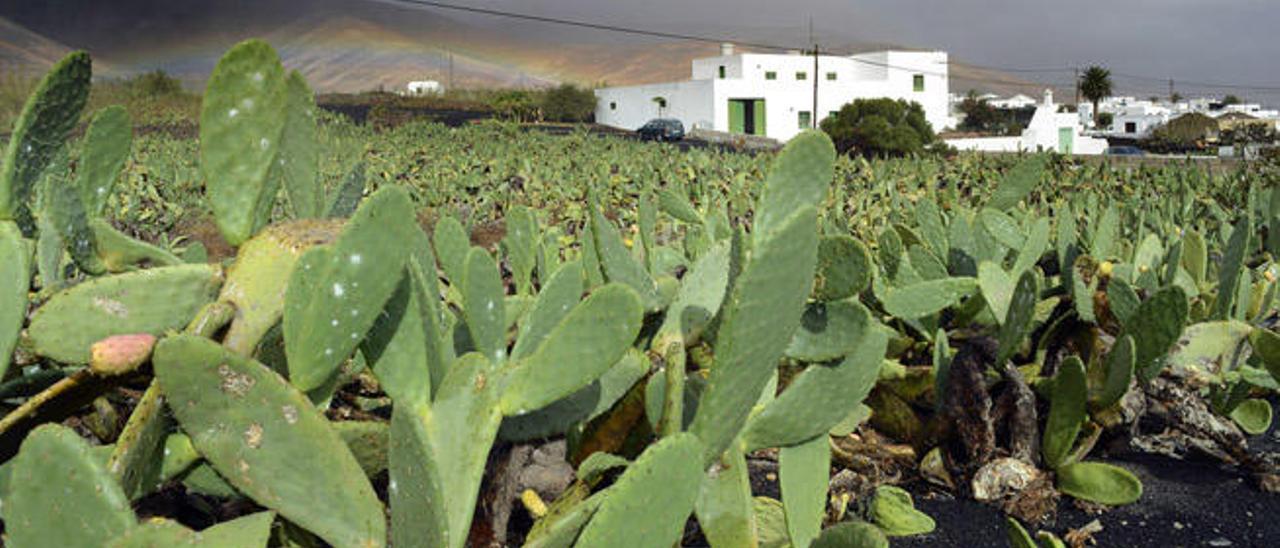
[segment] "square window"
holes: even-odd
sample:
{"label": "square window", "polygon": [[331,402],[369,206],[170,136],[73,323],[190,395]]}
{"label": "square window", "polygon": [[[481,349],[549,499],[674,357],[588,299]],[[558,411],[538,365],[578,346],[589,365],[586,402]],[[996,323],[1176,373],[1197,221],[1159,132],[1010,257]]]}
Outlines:
{"label": "square window", "polygon": [[718,69],[718,75],[720,79],[725,79],[726,77],[726,68],[724,65],[720,65]]}
{"label": "square window", "polygon": [[812,117],[810,111],[798,111],[798,127],[801,129],[809,129],[812,125]]}
{"label": "square window", "polygon": [[617,103],[615,102],[611,102],[610,105],[610,110],[616,110],[617,108]]}
{"label": "square window", "polygon": [[925,91],[925,82],[924,75],[920,74],[913,75],[913,87],[915,92],[921,92]]}
{"label": "square window", "polygon": [[807,72],[802,71],[799,71],[795,73],[796,80],[807,80]]}
{"label": "square window", "polygon": [[777,78],[777,72],[775,71],[766,71],[765,74],[765,79],[768,80],[776,80]]}
{"label": "square window", "polygon": [[1137,133],[1137,126],[1136,122],[1125,122],[1125,133]]}
{"label": "square window", "polygon": [[834,81],[837,80],[837,73],[835,72],[830,72],[826,73],[826,80],[830,81]]}

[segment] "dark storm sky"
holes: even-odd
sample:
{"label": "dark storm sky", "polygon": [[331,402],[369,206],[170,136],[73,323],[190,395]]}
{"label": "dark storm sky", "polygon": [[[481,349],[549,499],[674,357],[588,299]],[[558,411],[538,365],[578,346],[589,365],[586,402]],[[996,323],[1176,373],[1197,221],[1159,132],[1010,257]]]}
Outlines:
{"label": "dark storm sky", "polygon": [[[1280,0],[847,0],[453,0],[461,4],[680,32],[728,36],[744,41],[764,37],[772,43],[805,44],[809,19],[814,19],[820,40],[828,43],[881,42],[949,50],[956,58],[982,65],[1036,69],[1101,63],[1120,73],[1163,79],[1175,77],[1180,92],[1187,95],[1233,92],[1246,96],[1280,96],[1280,91],[1200,87],[1192,82],[1280,86]],[[60,39],[123,40],[144,44],[152,36],[180,35],[188,29],[269,28],[308,14],[382,11],[412,19],[414,10],[387,7],[388,0],[11,0],[0,3],[0,14]],[[592,40],[611,39],[611,35],[441,11],[431,11],[472,24],[511,28],[518,32]],[[1167,93],[1167,82],[1121,77],[1117,81],[1135,94]],[[1044,81],[1071,80],[1068,73],[1028,73],[1027,78]]]}

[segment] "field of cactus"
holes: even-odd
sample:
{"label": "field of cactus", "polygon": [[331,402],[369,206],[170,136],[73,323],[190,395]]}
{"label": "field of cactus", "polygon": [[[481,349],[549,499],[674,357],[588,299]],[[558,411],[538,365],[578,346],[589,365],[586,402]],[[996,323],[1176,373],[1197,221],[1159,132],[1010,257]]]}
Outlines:
{"label": "field of cactus", "polygon": [[863,160],[839,157],[823,133],[803,133],[777,155],[677,149],[590,135],[545,136],[500,123],[457,129],[416,123],[378,133],[317,113],[308,84],[261,41],[247,41],[227,52],[208,81],[196,141],[135,135],[123,108],[105,108],[78,125],[91,84],[91,60],[80,52],[58,63],[34,92],[7,142],[0,180],[0,508],[4,546],[655,547],[877,547],[932,539],[938,524],[915,506],[920,493],[942,493],[999,509],[1012,547],[1081,545],[1089,535],[1067,535],[1054,518],[1067,505],[1097,513],[1144,501],[1139,475],[1109,460],[1114,452],[1218,459],[1272,505],[1280,486],[1280,457],[1249,445],[1270,429],[1280,378],[1276,258],[1280,256],[1280,168],[1258,164],[1222,174],[1184,165],[1121,170],[1050,157]]}

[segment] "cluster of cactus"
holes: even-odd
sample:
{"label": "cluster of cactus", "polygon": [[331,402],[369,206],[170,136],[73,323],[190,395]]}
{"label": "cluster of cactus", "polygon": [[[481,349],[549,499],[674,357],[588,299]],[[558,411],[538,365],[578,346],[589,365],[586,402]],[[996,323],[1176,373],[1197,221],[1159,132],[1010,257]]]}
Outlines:
{"label": "cluster of cactus", "polygon": [[[929,533],[935,525],[900,487],[881,484],[863,505],[828,493],[834,443],[865,422],[934,456],[955,438],[943,424],[966,397],[989,407],[993,378],[1025,391],[1035,441],[1008,449],[1018,460],[1052,471],[1059,492],[1102,505],[1128,504],[1141,497],[1141,482],[1120,467],[1086,459],[1104,430],[1130,423],[1123,401],[1157,378],[1178,378],[1210,392],[1213,408],[1251,434],[1269,427],[1271,408],[1259,395],[1280,388],[1280,336],[1270,329],[1277,286],[1269,255],[1259,267],[1256,251],[1280,252],[1280,237],[1262,243],[1257,233],[1280,234],[1280,191],[1251,191],[1241,219],[1220,234],[1223,259],[1211,266],[1208,238],[1193,230],[1165,231],[1192,211],[1178,199],[1141,213],[1134,232],[1120,221],[1142,209],[1111,207],[1082,229],[1077,224],[1093,196],[1054,204],[1057,224],[1033,211],[1049,161],[1033,156],[1009,172],[979,210],[930,191],[864,244],[828,204],[837,163],[833,144],[820,132],[801,133],[775,158],[753,203],[691,196],[678,182],[642,193],[631,233],[614,224],[608,191],[586,196],[583,226],[546,227],[543,211],[509,207],[498,255],[473,244],[463,223],[446,214],[427,233],[419,224],[413,195],[400,186],[383,186],[361,201],[366,184],[360,165],[326,197],[311,90],[298,72],[287,74],[269,45],[249,40],[227,52],[209,79],[200,120],[200,159],[210,208],[235,257],[210,265],[197,248],[180,253],[130,238],[103,219],[103,207],[131,150],[128,114],[114,106],[92,116],[73,173],[66,148],[89,91],[89,57],[75,53],[57,65],[33,94],[11,137],[0,181],[0,371],[7,370],[18,346],[28,363],[0,388],[28,398],[0,422],[0,515],[12,545],[144,546],[182,543],[245,546],[322,541],[335,546],[465,546],[493,447],[564,435],[578,479],[549,506],[534,495],[523,500],[537,520],[525,539],[527,546],[673,546],[692,516],[711,546],[886,546],[888,537]],[[129,505],[173,482],[206,496],[244,498],[267,510],[195,532],[170,519],[139,521]],[[95,408],[121,386],[145,387],[122,428],[95,448],[59,421]],[[371,404],[390,420],[329,420],[341,388],[358,378],[387,396]],[[781,501],[752,495],[746,455],[776,448]],[[964,438],[960,445],[990,462],[992,449]],[[1009,537],[1015,545],[1035,545],[1014,520]],[[1036,394],[1049,402],[1043,422],[1035,418]],[[381,499],[371,479],[384,474],[388,489]]]}

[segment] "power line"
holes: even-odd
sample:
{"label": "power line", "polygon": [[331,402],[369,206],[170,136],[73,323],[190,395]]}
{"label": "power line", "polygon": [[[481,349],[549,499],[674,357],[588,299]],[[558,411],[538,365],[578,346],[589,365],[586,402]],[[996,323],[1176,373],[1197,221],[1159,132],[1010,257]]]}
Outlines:
{"label": "power line", "polygon": [[650,30],[624,26],[514,12],[427,0],[379,0],[385,3],[404,4],[457,11],[468,13],[553,24],[643,36],[713,43],[733,42],[744,46],[759,49],[785,51],[803,49],[771,44],[747,42],[697,35]]}
{"label": "power line", "polygon": [[[431,0],[373,0],[386,3],[448,10],[513,19],[658,38],[684,40],[715,44],[731,43],[760,50],[785,51],[803,51],[803,48],[759,42],[742,41],[729,38],[661,31],[618,25],[538,15]],[[858,63],[893,70],[899,70],[965,81],[972,81],[1026,87],[1034,87],[1048,85],[1061,85],[997,78],[959,78],[949,72],[937,72],[895,65],[858,57],[852,54],[844,57]],[[1075,72],[1079,67],[1001,67],[962,63],[972,68],[1009,73],[1044,74]],[[1280,91],[1280,86],[1243,84],[1229,84],[1175,79],[1178,85],[1187,87],[1260,91]],[[1112,76],[1162,83],[1168,82],[1170,78],[1141,75],[1111,71]]]}

